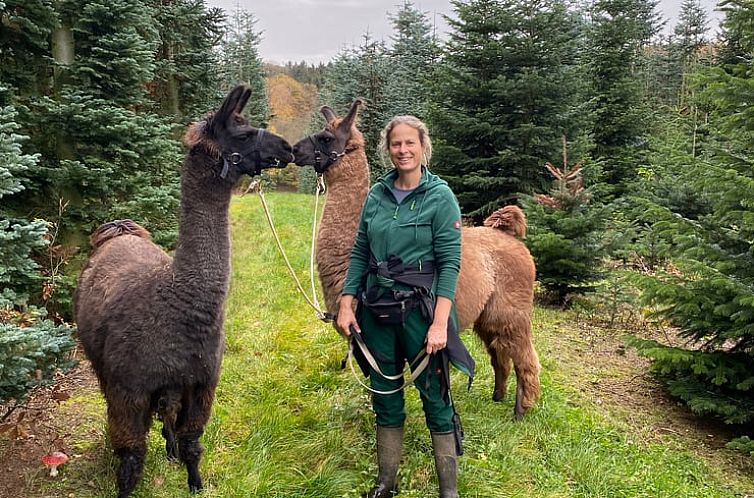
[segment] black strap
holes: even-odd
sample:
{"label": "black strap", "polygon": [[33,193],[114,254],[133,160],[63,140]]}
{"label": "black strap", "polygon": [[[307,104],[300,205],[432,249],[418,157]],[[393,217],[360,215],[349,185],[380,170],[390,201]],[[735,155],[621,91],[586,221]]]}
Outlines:
{"label": "black strap", "polygon": [[[399,256],[392,255],[385,261],[379,261],[371,254],[367,272],[392,280],[397,283],[416,288],[422,288],[431,289],[434,277],[435,266],[433,261],[429,261],[414,265],[405,265]],[[379,292],[379,289],[369,289],[370,299],[375,292]]]}

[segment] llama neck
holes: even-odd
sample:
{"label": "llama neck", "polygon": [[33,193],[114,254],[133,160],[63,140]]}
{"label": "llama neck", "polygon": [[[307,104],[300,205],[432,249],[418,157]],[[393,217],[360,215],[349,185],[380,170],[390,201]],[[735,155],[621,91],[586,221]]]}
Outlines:
{"label": "llama neck", "polygon": [[181,215],[178,240],[173,266],[173,291],[180,299],[185,300],[213,315],[222,309],[228,286],[230,265],[230,250],[228,212],[231,194],[232,182],[216,177],[207,157],[202,158],[200,154],[191,153],[184,164],[181,177]]}
{"label": "llama neck", "polygon": [[347,271],[352,247],[356,236],[361,212],[369,187],[369,169],[366,156],[363,149],[358,149],[343,157],[325,173],[328,192],[323,211],[317,243],[317,261],[319,274],[329,312],[335,312]]}

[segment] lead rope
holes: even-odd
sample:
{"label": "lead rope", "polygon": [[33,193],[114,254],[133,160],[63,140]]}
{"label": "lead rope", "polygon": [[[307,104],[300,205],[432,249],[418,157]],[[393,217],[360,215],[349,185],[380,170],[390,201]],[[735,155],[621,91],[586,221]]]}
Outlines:
{"label": "lead rope", "polygon": [[376,390],[363,382],[357,373],[353,365],[354,342],[358,345],[365,358],[376,373],[389,380],[397,380],[403,378],[403,372],[395,375],[388,375],[383,373],[379,367],[360,336],[358,332],[353,331],[349,340],[349,347],[347,355],[348,364],[355,379],[365,389],[373,393],[383,395],[390,395],[398,392],[415,382],[418,377],[428,366],[430,360],[430,356],[423,348],[409,365],[409,369],[413,369],[407,381],[397,388],[387,391]]}
{"label": "lead rope", "polygon": [[262,183],[256,180],[251,182],[244,195],[250,191],[256,189],[261,201],[266,218],[273,234],[279,250],[294,281],[299,291],[308,303],[313,309],[318,318],[323,321],[327,321],[328,316],[321,308],[317,296],[314,280],[314,244],[316,236],[318,203],[320,191],[324,192],[324,181],[321,175],[318,176],[317,185],[315,196],[315,203],[310,262],[310,267],[312,294],[311,300],[304,290],[286,254],[274,225],[270,211],[263,192]]}
{"label": "lead rope", "polygon": [[[251,182],[244,195],[256,188],[260,198],[266,218],[273,234],[278,248],[299,291],[308,303],[314,310],[318,318],[323,321],[332,321],[332,316],[322,310],[318,301],[314,276],[314,266],[315,244],[317,229],[319,194],[326,191],[323,175],[318,175],[315,193],[315,206],[312,227],[312,240],[310,256],[310,279],[312,294],[312,300],[308,297],[289,261],[273,223],[272,217],[263,192],[262,183],[256,180]],[[355,338],[355,331],[349,340],[349,346],[347,357],[349,365],[354,377],[361,386],[373,393],[383,395],[388,395],[396,393],[404,389],[409,385],[415,382],[416,378],[428,367],[430,357],[423,349],[411,363],[408,368],[416,366],[406,383],[406,381],[398,388],[388,391],[376,390],[365,384],[359,377],[353,365],[354,343],[357,343],[362,353],[376,373],[390,380],[396,380],[403,377],[403,373],[392,375],[384,374],[381,370],[361,338]]]}
{"label": "lead rope", "polygon": [[310,277],[311,291],[317,316],[320,320],[325,321],[331,316],[322,311],[320,304],[317,298],[316,286],[314,277],[315,273],[315,245],[318,228],[318,204],[320,193],[324,194],[326,192],[326,188],[323,174],[317,174],[317,183],[315,191],[315,204],[312,225],[312,239],[310,255]]}

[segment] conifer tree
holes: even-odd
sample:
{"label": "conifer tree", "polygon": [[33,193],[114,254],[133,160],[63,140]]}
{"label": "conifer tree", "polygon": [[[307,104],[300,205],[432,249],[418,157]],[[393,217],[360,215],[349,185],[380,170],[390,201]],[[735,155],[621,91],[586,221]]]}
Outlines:
{"label": "conifer tree", "polygon": [[157,102],[161,113],[181,122],[192,121],[212,107],[220,98],[221,90],[216,83],[219,77],[219,59],[215,48],[222,36],[225,17],[220,8],[205,9],[203,0],[154,0],[154,17],[159,33],[159,46],[156,56],[155,81],[149,85],[151,99]]}
{"label": "conifer tree", "polygon": [[646,104],[640,71],[641,51],[661,28],[655,8],[657,2],[652,0],[596,0],[592,6],[586,57],[593,93],[595,159],[604,162],[604,181],[613,186],[615,196],[623,194],[626,188],[625,182],[633,180],[641,164],[646,164],[647,133],[651,117],[650,109]]}
{"label": "conifer tree", "polygon": [[[754,420],[754,334],[751,325],[754,320],[754,273],[752,261],[754,233],[754,159],[750,148],[754,140],[754,114],[745,111],[754,93],[754,63],[750,57],[740,57],[736,63],[713,69],[701,94],[714,107],[710,119],[711,138],[708,152],[692,161],[685,177],[703,208],[688,216],[666,207],[664,220],[655,224],[672,244],[672,266],[654,276],[641,279],[647,302],[655,307],[657,314],[677,327],[687,343],[671,347],[650,341],[637,341],[641,351],[654,359],[653,367],[665,381],[671,394],[683,399],[695,413],[722,418],[727,423],[748,423]],[[727,3],[729,10],[723,25],[734,44],[728,50],[751,54],[754,49],[754,35],[751,31],[754,15],[751,3],[735,0]]]}
{"label": "conifer tree", "polygon": [[237,84],[244,83],[251,88],[252,96],[245,110],[245,114],[252,125],[264,127],[267,123],[269,108],[266,95],[265,74],[259,52],[259,45],[262,39],[262,33],[256,30],[257,19],[253,13],[238,8],[232,13],[225,26],[225,36],[221,43],[221,77],[223,84],[223,91],[228,91]]}
{"label": "conifer tree", "polygon": [[385,96],[385,122],[395,116],[408,114],[416,116],[423,120],[427,118],[433,70],[439,59],[439,48],[426,13],[421,12],[409,1],[405,1],[395,14],[389,15],[393,25],[392,45],[387,54],[390,66],[390,74],[386,81]]}
{"label": "conifer tree", "polygon": [[537,268],[537,279],[547,291],[553,294],[554,300],[562,306],[566,306],[571,294],[588,292],[600,274],[601,259],[604,254],[602,234],[606,217],[606,209],[592,201],[593,189],[585,189],[582,173],[583,162],[572,165],[568,164],[567,144],[564,136],[563,145],[562,169],[546,162],[545,168],[554,180],[547,194],[536,193],[524,198],[528,226],[526,242],[534,258]]}
{"label": "conifer tree", "polygon": [[25,190],[23,174],[37,164],[39,156],[24,154],[21,146],[26,137],[19,134],[19,126],[16,122],[17,112],[11,107],[0,107],[0,407],[0,417],[24,400],[29,390],[37,385],[50,381],[56,368],[69,365],[65,354],[75,345],[71,329],[64,325],[55,325],[52,321],[45,319],[45,312],[29,304],[30,299],[42,285],[44,278],[37,263],[32,259],[33,250],[46,246],[47,223],[43,220],[29,220],[15,217],[4,208],[7,199]]}
{"label": "conifer tree", "polygon": [[15,201],[19,212],[35,211],[48,219],[57,219],[60,203],[69,206],[59,221],[61,241],[67,245],[86,247],[86,237],[99,223],[112,218],[132,217],[145,224],[160,242],[169,243],[175,235],[178,188],[179,145],[173,137],[170,122],[150,112],[154,105],[148,98],[147,88],[154,79],[154,52],[158,45],[158,32],[149,6],[144,1],[65,0],[56,5],[60,17],[75,33],[74,61],[64,68],[65,76],[52,95],[32,97],[27,102],[27,111],[21,117],[30,138],[30,149],[42,154],[39,167],[29,173],[30,188]]}
{"label": "conifer tree", "polygon": [[[47,85],[47,66],[43,61],[48,55],[50,36],[58,22],[51,0],[0,0],[0,55],[0,81],[6,90],[14,89],[29,93],[40,93]],[[6,105],[10,103],[0,101],[0,105]]]}
{"label": "conifer tree", "polygon": [[[321,103],[329,105],[339,113],[346,111],[356,98],[361,98],[366,104],[359,114],[359,129],[364,135],[366,143],[366,152],[373,179],[382,174],[389,166],[383,166],[377,151],[380,132],[386,123],[387,117],[386,85],[390,77],[390,60],[387,54],[387,48],[383,42],[374,40],[369,33],[364,33],[362,43],[359,47],[342,50],[329,67],[320,96]],[[321,128],[321,116],[317,116],[317,127]]]}
{"label": "conifer tree", "polygon": [[680,10],[677,23],[673,30],[676,37],[676,41],[685,60],[695,56],[699,50],[707,42],[708,20],[707,15],[701,4],[700,0],[683,0]]}
{"label": "conifer tree", "polygon": [[561,135],[577,136],[583,124],[580,120],[577,57],[579,18],[563,2],[556,0],[517,1],[513,0],[472,0],[468,2],[453,2],[458,18],[449,20],[452,31],[445,49],[444,62],[436,73],[437,86],[430,118],[436,141],[436,171],[449,181],[465,214],[479,218],[503,204],[514,202],[519,192],[529,193],[543,186],[545,180],[541,165],[559,156]]}

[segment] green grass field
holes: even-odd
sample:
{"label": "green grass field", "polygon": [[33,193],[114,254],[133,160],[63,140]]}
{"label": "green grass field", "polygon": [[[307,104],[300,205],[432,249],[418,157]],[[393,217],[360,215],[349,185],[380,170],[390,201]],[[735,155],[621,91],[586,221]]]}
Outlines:
{"label": "green grass field", "polygon": [[[329,325],[319,322],[294,285],[278,253],[257,196],[249,195],[232,202],[233,269],[226,319],[227,348],[212,418],[202,439],[206,449],[201,468],[207,497],[357,497],[369,488],[376,471],[373,419],[368,396],[348,371],[339,368],[347,346]],[[568,326],[578,332],[578,324],[563,320],[562,312],[537,308],[534,319],[536,340],[543,364],[543,397],[521,423],[512,422],[512,398],[500,403],[491,402],[492,372],[482,345],[469,331],[462,336],[478,363],[476,382],[470,391],[465,390],[465,378],[458,372],[453,377],[454,396],[466,430],[465,455],[460,458],[459,486],[462,497],[732,497],[754,492],[753,481],[697,454],[678,440],[645,437],[626,423],[620,411],[608,410],[590,401],[580,390],[579,365],[565,364],[552,353],[554,334]],[[41,471],[29,477],[30,496],[115,497],[115,460],[107,444],[103,401],[96,392],[86,391],[68,401],[61,410],[78,413],[82,422],[69,430],[69,444],[78,454],[53,481]],[[401,497],[437,496],[430,440],[416,390],[407,392],[407,423],[404,456],[400,473]],[[268,194],[268,200],[291,262],[307,286],[313,197],[295,194]],[[184,468],[165,459],[158,423],[152,428],[144,478],[133,496],[138,498],[189,496]]]}

